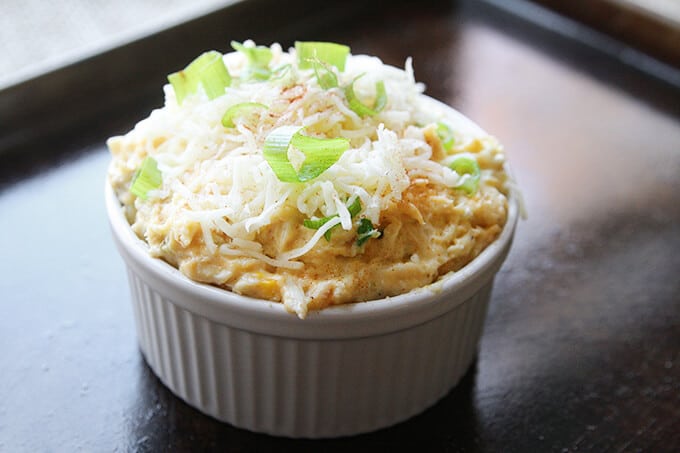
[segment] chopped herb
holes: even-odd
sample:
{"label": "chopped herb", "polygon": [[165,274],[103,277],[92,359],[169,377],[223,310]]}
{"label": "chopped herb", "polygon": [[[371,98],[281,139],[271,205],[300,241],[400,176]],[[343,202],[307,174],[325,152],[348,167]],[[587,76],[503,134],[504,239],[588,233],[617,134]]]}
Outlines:
{"label": "chopped herb", "polygon": [[151,157],[146,157],[141,166],[134,177],[130,188],[130,192],[140,198],[146,200],[149,191],[159,188],[162,183],[162,173],[158,170],[156,160]]}
{"label": "chopped herb", "polygon": [[204,53],[191,62],[185,69],[168,75],[168,79],[174,89],[176,98],[180,106],[187,95],[194,94],[197,90],[199,85],[202,85],[209,99],[211,100],[224,94],[225,90],[231,83],[231,77],[222,59],[222,54],[216,51],[210,51]]}
{"label": "chopped herb", "polygon": [[375,228],[370,220],[365,218],[361,218],[357,232],[358,236],[357,241],[357,246],[362,246],[368,239],[373,238],[378,238],[382,236],[382,232]]}
{"label": "chopped herb", "polygon": [[[303,225],[308,228],[313,229],[318,229],[326,223],[332,219],[340,215],[336,214],[334,215],[325,217],[317,219],[306,219],[303,221]],[[347,208],[352,219],[361,211],[361,203],[358,197]],[[324,236],[327,241],[330,241],[331,233],[332,230],[339,226],[339,224],[333,227],[324,233]]]}
{"label": "chopped herb", "polygon": [[437,127],[436,132],[442,143],[442,147],[443,147],[445,151],[450,152],[455,142],[453,130],[451,128],[448,124],[441,122],[437,122]]}
{"label": "chopped herb", "polygon": [[319,61],[336,67],[340,72],[344,71],[346,59],[350,51],[349,46],[328,42],[304,42],[296,41],[295,46],[298,59],[298,67],[301,69],[309,69],[313,68],[313,61]]}
{"label": "chopped herb", "polygon": [[362,118],[368,116],[374,116],[384,109],[387,103],[387,95],[383,81],[379,81],[375,83],[376,92],[376,96],[373,107],[370,107],[362,103],[355,94],[353,86],[357,79],[361,77],[361,75],[353,80],[351,84],[345,87],[344,91],[350,109]]}
{"label": "chopped herb", "polygon": [[265,46],[247,47],[242,44],[232,40],[231,44],[232,48],[242,53],[247,57],[249,64],[244,70],[241,77],[244,80],[253,80],[264,81],[268,80],[272,74],[272,72],[269,68],[269,64],[273,56],[271,50]]}
{"label": "chopped herb", "polygon": [[[317,177],[335,163],[350,146],[349,140],[342,138],[328,138],[324,139],[306,136],[299,134],[303,128],[298,126],[282,126],[269,133],[265,140],[263,151],[264,157],[280,181],[285,182],[306,182]],[[291,145],[304,153],[306,157],[298,172],[288,160],[288,149]]]}
{"label": "chopped herb", "polygon": [[338,78],[332,69],[331,66],[319,60],[313,60],[313,66],[314,70],[317,81],[320,87],[325,90],[339,86]]}
{"label": "chopped herb", "polygon": [[266,105],[260,103],[252,102],[246,102],[242,103],[239,103],[232,106],[228,109],[223,116],[222,121],[223,126],[229,128],[234,128],[235,124],[233,121],[235,117],[240,117],[252,113],[253,110],[258,109],[269,109]]}
{"label": "chopped herb", "polygon": [[455,188],[462,190],[469,195],[473,195],[477,191],[481,172],[478,164],[474,157],[467,155],[458,155],[448,166],[457,173],[462,176],[462,182],[457,186]]}

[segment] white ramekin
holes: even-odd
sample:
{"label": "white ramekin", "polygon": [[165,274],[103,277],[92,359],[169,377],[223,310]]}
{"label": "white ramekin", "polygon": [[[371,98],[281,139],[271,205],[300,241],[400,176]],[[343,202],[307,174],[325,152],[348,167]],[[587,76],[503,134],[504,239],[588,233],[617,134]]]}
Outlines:
{"label": "white ramekin", "polygon": [[127,266],[140,348],[151,368],[171,391],[197,409],[218,419],[252,431],[290,437],[320,438],[357,434],[389,426],[419,413],[436,402],[458,383],[474,359],[481,334],[494,278],[510,248],[518,216],[517,200],[511,195],[508,220],[500,236],[467,266],[431,285],[396,297],[329,308],[311,313],[303,320],[285,310],[282,304],[250,298],[190,280],[169,264],[149,256],[146,244],[133,233],[108,182],[105,191],[107,210],[116,245]]}

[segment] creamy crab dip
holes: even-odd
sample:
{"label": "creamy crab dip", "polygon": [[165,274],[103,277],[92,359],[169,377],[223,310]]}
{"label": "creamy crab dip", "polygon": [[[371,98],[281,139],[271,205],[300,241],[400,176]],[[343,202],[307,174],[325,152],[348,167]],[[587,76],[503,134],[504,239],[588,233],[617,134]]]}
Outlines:
{"label": "creamy crab dip", "polygon": [[287,52],[278,45],[258,46],[250,42],[232,44],[236,51],[222,55],[213,51],[201,55],[185,69],[169,76],[164,104],[126,134],[107,140],[113,157],[108,176],[134,232],[148,244],[151,255],[169,262],[191,279],[216,285],[240,294],[282,303],[301,318],[310,310],[396,295],[427,285],[467,264],[498,236],[507,219],[509,183],[504,167],[505,155],[499,143],[458,114],[423,95],[423,85],[415,82],[410,58],[402,69],[383,64],[377,57],[350,54],[348,47],[330,43],[299,43]]}

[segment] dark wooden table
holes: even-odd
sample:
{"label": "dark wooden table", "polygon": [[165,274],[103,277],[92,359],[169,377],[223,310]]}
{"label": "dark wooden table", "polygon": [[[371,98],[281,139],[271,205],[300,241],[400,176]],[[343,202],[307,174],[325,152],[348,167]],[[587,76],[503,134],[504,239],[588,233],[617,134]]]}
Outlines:
{"label": "dark wooden table", "polygon": [[[427,84],[427,93],[455,106],[503,141],[526,199],[529,218],[520,224],[514,247],[497,280],[477,362],[458,387],[428,411],[392,428],[352,438],[318,441],[280,439],[238,430],[201,414],[172,395],[152,374],[137,348],[126,277],[109,235],[102,191],[108,156],[103,143],[105,136],[122,131],[160,102],[160,87],[125,110],[125,115],[96,117],[96,127],[78,127],[56,138],[25,145],[23,151],[0,159],[0,451],[311,451],[386,450],[404,446],[419,451],[680,451],[680,90],[571,38],[476,1],[453,4],[401,4],[387,12],[371,10],[351,19],[344,17],[300,37],[348,42],[355,53],[379,54],[388,63],[399,65],[412,55],[417,78]],[[291,43],[290,29],[282,42]]]}

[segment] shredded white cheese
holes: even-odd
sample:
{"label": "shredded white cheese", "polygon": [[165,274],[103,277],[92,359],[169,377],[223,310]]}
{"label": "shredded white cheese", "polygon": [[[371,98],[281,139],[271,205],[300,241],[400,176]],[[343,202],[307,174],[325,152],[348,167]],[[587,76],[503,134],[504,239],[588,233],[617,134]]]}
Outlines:
{"label": "shredded white cheese", "polygon": [[[108,177],[122,204],[134,232],[148,242],[150,253],[178,267],[188,277],[253,297],[283,302],[286,308],[304,318],[308,311],[336,304],[383,298],[433,283],[439,276],[462,267],[497,237],[507,217],[507,193],[517,189],[505,172],[503,148],[477,126],[458,113],[423,96],[424,85],[416,83],[410,57],[403,70],[383,64],[378,58],[361,55],[348,55],[344,71],[335,71],[340,85],[326,90],[320,87],[313,69],[299,69],[295,49],[285,51],[277,43],[270,47],[272,58],[268,68],[274,76],[265,81],[249,79],[250,65],[245,53],[231,52],[222,57],[233,81],[222,94],[210,99],[200,86],[178,103],[172,85],[164,86],[165,104],[125,135],[108,139],[113,158]],[[310,181],[282,182],[270,164],[272,147],[278,154],[286,150],[265,144],[271,131],[288,125],[304,135],[343,143],[349,147],[322,167],[326,169]],[[144,200],[129,192],[135,173],[148,156],[154,158],[162,177],[162,185],[147,192]],[[308,162],[310,150],[287,147],[288,171],[301,172],[319,163]],[[449,165],[460,155],[476,161],[475,176],[457,173]],[[229,109],[243,103],[262,104],[232,117],[234,127],[224,127],[221,119]],[[345,95],[350,84],[357,99],[376,114],[361,117]],[[387,95],[384,109],[373,108],[377,104],[381,83]],[[455,190],[474,176],[475,191]]]}
{"label": "shredded white cheese", "polygon": [[[165,207],[162,216],[182,233],[179,241],[186,243],[191,240],[192,224],[199,224],[200,235],[208,253],[253,258],[275,267],[298,269],[304,265],[297,259],[310,251],[327,231],[336,226],[349,231],[355,222],[347,207],[357,198],[361,204],[361,216],[378,225],[381,212],[400,199],[413,180],[420,178],[448,187],[457,187],[464,179],[447,166],[431,160],[433,150],[424,138],[420,122],[429,115],[417,108],[424,86],[415,82],[411,60],[407,59],[404,70],[385,65],[377,58],[361,55],[349,56],[345,71],[338,73],[340,87],[325,90],[320,87],[312,70],[298,70],[294,48],[285,53],[278,44],[271,46],[273,57],[270,68],[289,66],[281,77],[265,82],[238,80],[248,61],[242,53],[234,52],[224,55],[224,62],[235,81],[222,95],[210,101],[202,90],[186,97],[180,107],[170,84],[165,86],[165,106],[155,111],[125,136],[111,138],[108,145],[113,149],[143,145],[145,153],[154,157],[163,176],[162,187],[149,193],[148,201],[136,200],[138,213],[161,201]],[[303,184],[281,182],[263,156],[262,147],[269,131],[284,125],[304,127],[305,134],[322,138],[343,137],[349,139],[350,147],[330,168],[316,178]],[[277,256],[268,256],[255,238],[258,233],[291,207],[308,219],[332,218],[316,230],[302,247],[283,251]],[[353,82],[356,95],[368,104],[375,96],[375,83],[382,80],[387,93],[387,105],[377,115],[362,118],[349,107],[342,88]],[[241,102],[256,102],[269,107],[252,110],[246,118],[234,118],[236,128],[225,128],[220,122],[226,110]],[[139,166],[142,157],[132,152],[121,173],[128,176]],[[302,304],[299,290],[291,282],[285,292]],[[291,149],[289,160],[298,166],[306,156]],[[225,235],[229,240],[216,242],[216,235]]]}

